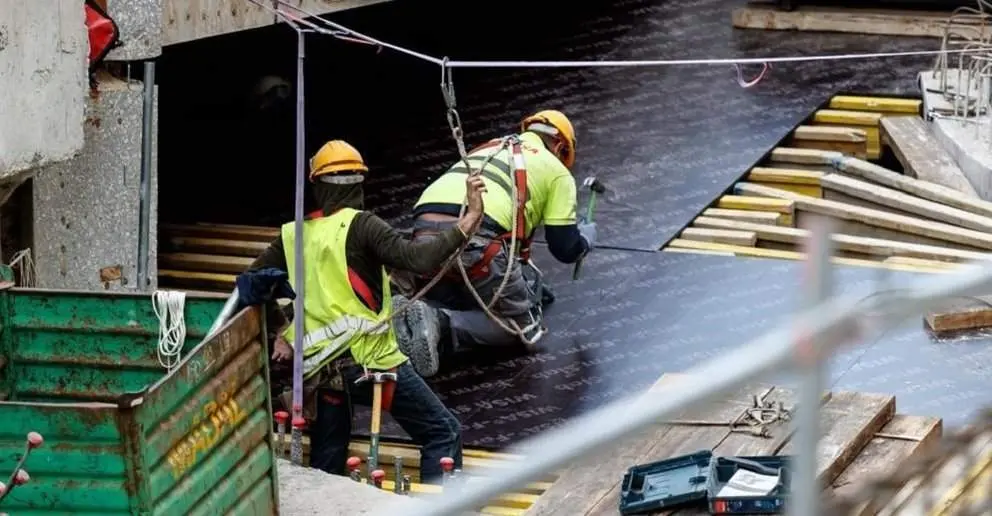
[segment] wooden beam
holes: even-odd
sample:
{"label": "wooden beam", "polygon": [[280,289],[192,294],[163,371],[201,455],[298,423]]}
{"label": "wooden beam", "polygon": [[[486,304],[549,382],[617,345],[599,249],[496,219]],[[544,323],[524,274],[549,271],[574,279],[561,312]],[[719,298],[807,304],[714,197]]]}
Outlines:
{"label": "wooden beam", "polygon": [[164,286],[172,286],[196,288],[207,290],[216,289],[220,291],[229,291],[233,289],[236,279],[236,275],[200,272],[191,272],[163,269],[159,269],[158,278],[160,283]]}
{"label": "wooden beam", "polygon": [[857,128],[826,126],[807,125],[799,125],[793,132],[793,138],[800,140],[807,140],[856,143],[866,143],[866,135],[864,130]]}
{"label": "wooden beam", "polygon": [[165,248],[175,252],[214,254],[220,255],[258,257],[268,246],[268,242],[248,241],[242,241],[211,238],[183,237],[169,237],[164,240]]}
{"label": "wooden beam", "polygon": [[[851,495],[862,487],[865,483],[893,473],[907,461],[912,460],[932,449],[938,442],[942,434],[943,427],[941,418],[901,415],[897,414],[868,443],[857,457],[834,481],[829,489],[834,496],[842,497]],[[845,513],[851,516],[867,516],[876,513],[881,507],[863,504],[851,513]],[[882,506],[894,495],[895,489],[876,494],[876,499]],[[886,435],[893,435],[910,437],[914,440],[880,437]]]}
{"label": "wooden beam", "polygon": [[718,229],[698,228],[690,227],[684,229],[680,234],[680,238],[684,239],[744,246],[754,246],[757,240],[757,235],[753,232]]}
{"label": "wooden beam", "polygon": [[978,194],[950,154],[936,139],[931,133],[925,122],[920,117],[897,116],[895,117],[884,117],[881,122],[883,142],[890,147],[898,160],[904,167],[906,174],[917,179],[944,186],[952,189],[967,197],[978,199]]}
{"label": "wooden beam", "polygon": [[160,224],[159,233],[165,238],[181,236],[262,242],[270,242],[280,235],[279,228],[230,225],[186,224]]}
{"label": "wooden beam", "polygon": [[832,151],[791,147],[775,147],[772,152],[770,158],[771,162],[787,163],[809,165],[817,165],[832,166],[833,162],[844,157],[843,153]]}
{"label": "wooden beam", "polygon": [[773,6],[751,4],[734,10],[732,15],[733,27],[746,29],[812,31],[928,37],[939,38],[943,37],[949,15],[945,12],[912,11],[881,9],[838,8],[803,6],[790,11],[780,10]]}
{"label": "wooden beam", "polygon": [[773,167],[754,167],[747,173],[747,181],[754,182],[789,183],[803,185],[820,186],[823,173],[819,172],[797,169]]}
{"label": "wooden beam", "polygon": [[[832,240],[840,250],[864,254],[887,257],[894,256],[906,256],[931,260],[950,260],[957,261],[992,260],[992,253],[982,253],[913,243],[840,234],[833,234]],[[757,239],[796,245],[809,237],[809,231],[801,228],[784,227],[707,217],[698,217],[693,221],[693,225],[703,228],[753,232],[757,235]]]}
{"label": "wooden beam", "polygon": [[892,114],[919,115],[922,103],[922,99],[887,97],[837,95],[831,98],[828,107],[832,109],[845,109],[878,112],[891,115]]}
{"label": "wooden beam", "polygon": [[[891,420],[895,412],[895,397],[890,395],[870,394],[850,392],[834,392],[829,400],[823,406],[820,412],[822,433],[818,453],[818,477],[821,482],[830,485],[853,462],[855,458],[873,437],[878,432]],[[791,455],[796,453],[794,442],[790,440],[780,452],[784,455]]]}
{"label": "wooden beam", "polygon": [[826,174],[821,181],[824,188],[843,193],[853,197],[927,218],[970,229],[986,232],[992,232],[992,218],[986,217],[931,201],[927,200],[889,188],[872,184],[839,174]]}
{"label": "wooden beam", "polygon": [[781,213],[746,210],[715,208],[707,208],[702,213],[703,216],[733,220],[738,220],[759,223],[778,225],[782,225],[784,217]]}
{"label": "wooden beam", "polygon": [[881,155],[882,146],[880,130],[880,121],[882,114],[863,111],[856,111],[823,109],[814,113],[812,124],[817,125],[862,129],[865,133],[868,159],[878,159]]}
{"label": "wooden beam", "polygon": [[992,327],[992,297],[986,296],[957,299],[945,301],[937,308],[928,312],[924,318],[929,328],[936,333]]}
{"label": "wooden beam", "polygon": [[923,220],[901,215],[860,207],[823,199],[812,198],[777,189],[741,182],[735,186],[738,193],[744,195],[761,196],[794,201],[796,208],[822,215],[864,223],[869,225],[979,248],[992,250],[992,235],[943,223]]}
{"label": "wooden beam", "polygon": [[170,269],[188,271],[198,271],[228,274],[239,274],[247,270],[254,260],[247,257],[221,256],[205,254],[183,253],[162,253],[158,255],[159,266]]}
{"label": "wooden beam", "polygon": [[840,161],[836,167],[838,171],[914,195],[921,198],[987,217],[992,217],[992,203],[981,199],[964,196],[957,190],[933,183],[912,178],[863,160],[849,158]]}
{"label": "wooden beam", "polygon": [[[675,248],[698,250],[706,252],[730,252],[737,256],[757,258],[764,258],[794,260],[804,260],[807,256],[802,252],[752,247],[737,246],[707,242],[703,242],[679,239],[674,239],[661,251],[666,251]],[[953,271],[943,267],[931,267],[920,265],[913,265],[898,263],[888,263],[877,261],[837,257],[832,257],[831,260],[833,264],[914,272],[933,273],[948,273]]]}
{"label": "wooden beam", "polygon": [[767,196],[753,196],[725,195],[720,198],[717,203],[717,208],[742,210],[767,211],[780,213],[791,216],[794,212],[795,203],[785,199],[781,199],[771,198]]}

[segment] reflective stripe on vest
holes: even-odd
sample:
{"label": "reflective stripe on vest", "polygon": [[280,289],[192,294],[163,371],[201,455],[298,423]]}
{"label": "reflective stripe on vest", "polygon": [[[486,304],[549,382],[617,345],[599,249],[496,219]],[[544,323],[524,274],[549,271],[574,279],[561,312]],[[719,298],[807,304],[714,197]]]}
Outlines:
{"label": "reflective stripe on vest", "polygon": [[[383,310],[376,310],[375,299],[371,299],[371,292],[363,282],[356,286],[353,281],[357,275],[347,266],[346,245],[348,232],[358,210],[346,208],[327,216],[309,219],[304,222],[303,250],[305,263],[303,313],[293,315],[304,317],[304,376],[308,377],[349,349],[356,362],[372,369],[389,369],[403,363],[406,359],[399,350],[390,324],[373,334],[367,331],[390,314],[391,300],[388,277],[383,269]],[[285,256],[291,284],[295,291],[295,230],[293,222],[282,225],[281,232]],[[283,336],[291,343],[296,329],[290,324]]]}

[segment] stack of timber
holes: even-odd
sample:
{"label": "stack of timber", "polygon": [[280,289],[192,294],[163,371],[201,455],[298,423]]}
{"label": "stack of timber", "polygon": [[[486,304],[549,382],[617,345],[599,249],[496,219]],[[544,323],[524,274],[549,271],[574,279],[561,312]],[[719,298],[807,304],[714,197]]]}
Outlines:
{"label": "stack of timber", "polygon": [[[729,192],[699,214],[664,250],[672,252],[691,252],[786,259],[803,259],[802,245],[808,236],[806,221],[812,214],[834,219],[836,262],[841,264],[929,272],[948,272],[964,262],[992,259],[992,203],[980,199],[962,172],[931,135],[919,114],[920,100],[835,96],[827,108],[817,111],[806,124],[800,125],[782,147],[774,148],[767,160],[751,169]],[[867,160],[889,148],[905,172],[888,169]]]}
{"label": "stack of timber", "polygon": [[179,290],[228,293],[233,289],[237,275],[247,269],[253,261],[279,233],[278,228],[240,225],[198,223],[186,225],[174,224],[162,224],[159,229],[159,252],[158,257],[159,273],[158,278],[160,287]]}
{"label": "stack of timber", "polygon": [[[734,10],[732,17],[733,27],[743,29],[811,31],[816,32],[834,32],[943,38],[951,15],[951,9],[937,11],[831,7],[803,5],[793,10],[785,10],[775,7],[776,1],[751,1],[745,6]],[[983,25],[974,20],[965,19],[957,22],[974,25],[975,30],[986,29]],[[975,1],[968,7],[976,7]]]}
{"label": "stack of timber", "polygon": [[[411,484],[410,495],[416,497],[427,497],[443,493],[443,487],[435,484],[423,484],[419,476],[420,452],[415,445],[401,443],[380,443],[379,454],[379,466],[386,474],[382,489],[393,491],[395,487],[395,477],[394,458],[402,457],[403,474],[410,476]],[[531,482],[519,489],[499,495],[480,508],[478,512],[486,515],[521,516],[537,501],[542,494],[551,488],[558,475],[556,474],[535,482]],[[463,452],[463,466],[462,473],[473,481],[483,481],[514,462],[524,459],[520,456],[466,448]],[[367,464],[366,460],[369,454],[369,442],[362,440],[352,440],[349,446],[349,455],[361,458],[364,466],[360,469],[363,478],[368,478]],[[303,465],[309,465],[310,442],[308,436],[303,437]],[[288,461],[289,438],[287,434],[285,452]],[[278,435],[273,435],[273,441],[279,444]]]}
{"label": "stack of timber", "polygon": [[[730,431],[729,424],[750,407],[755,396],[772,403],[780,403],[794,414],[796,393],[779,386],[756,383],[744,387],[715,403],[689,411],[666,423],[661,422],[631,437],[576,461],[563,469],[560,476],[527,513],[535,515],[559,514],[564,515],[615,514],[619,498],[619,483],[625,471],[632,466],[662,460],[708,449],[720,456],[792,455],[797,453],[788,422],[778,422],[768,427],[770,438]],[[906,462],[932,450],[942,436],[943,426],[940,418],[897,414],[894,396],[851,392],[824,392],[820,409],[822,435],[818,452],[818,473],[827,497],[846,497],[870,480],[886,476]],[[662,395],[678,382],[691,381],[684,374],[664,375],[648,392],[652,396]],[[861,505],[851,513],[857,515],[874,514],[890,501],[883,496],[877,496],[872,507]],[[705,508],[677,509],[676,514],[709,514]],[[700,422],[714,422],[718,424],[694,424]]]}

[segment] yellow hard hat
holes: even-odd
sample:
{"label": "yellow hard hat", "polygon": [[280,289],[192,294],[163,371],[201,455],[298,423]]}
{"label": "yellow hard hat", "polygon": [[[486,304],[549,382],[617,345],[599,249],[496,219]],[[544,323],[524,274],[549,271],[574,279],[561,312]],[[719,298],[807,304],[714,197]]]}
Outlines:
{"label": "yellow hard hat", "polygon": [[[332,140],[324,144],[310,160],[310,171],[309,178],[312,183],[317,177],[331,175],[352,175],[349,179],[342,182],[358,182],[363,177],[359,174],[369,171],[361,155],[351,144],[341,140]],[[329,178],[325,178],[333,182],[338,182]]]}
{"label": "yellow hard hat", "polygon": [[559,148],[553,150],[560,158],[566,167],[571,168],[574,164],[576,147],[577,143],[573,126],[567,117],[558,110],[543,110],[525,118],[521,123],[521,131],[529,130],[554,137],[560,141]]}

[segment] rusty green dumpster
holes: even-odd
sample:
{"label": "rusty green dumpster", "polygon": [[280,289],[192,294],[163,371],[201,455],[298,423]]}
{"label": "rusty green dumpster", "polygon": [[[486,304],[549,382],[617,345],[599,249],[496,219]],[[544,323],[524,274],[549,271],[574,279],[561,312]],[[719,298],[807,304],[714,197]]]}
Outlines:
{"label": "rusty green dumpster", "polygon": [[[215,335],[201,342],[225,301],[221,298],[187,296],[184,313],[187,334],[182,362],[170,373],[158,359],[158,319],[153,311],[150,295],[9,288],[9,281],[0,286],[0,398],[0,476],[9,475],[23,450],[24,437],[30,430],[43,434],[46,443],[30,455],[24,467],[32,479],[14,490],[0,503],[0,511],[18,516],[66,514],[85,515],[137,514],[144,515],[277,515],[277,482],[271,432],[272,418],[263,322],[257,309],[245,309],[231,318]],[[0,270],[0,279],[9,280],[9,271]]]}

